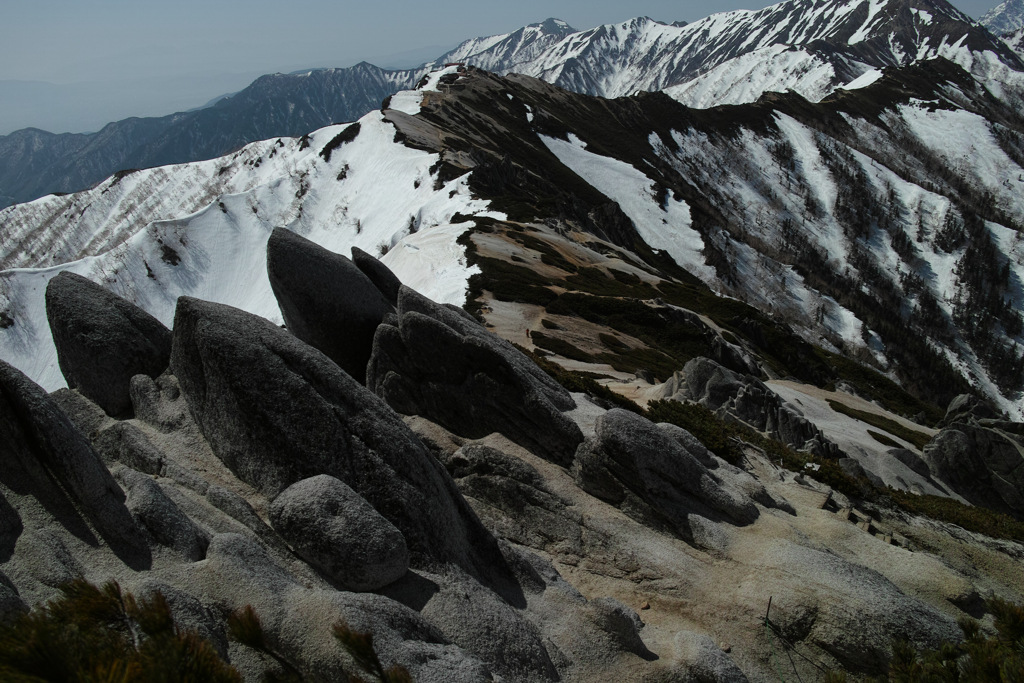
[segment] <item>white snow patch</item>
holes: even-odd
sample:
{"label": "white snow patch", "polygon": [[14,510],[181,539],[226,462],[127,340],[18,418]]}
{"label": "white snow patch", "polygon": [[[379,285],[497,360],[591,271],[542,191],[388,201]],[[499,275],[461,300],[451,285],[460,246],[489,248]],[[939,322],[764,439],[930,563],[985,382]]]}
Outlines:
{"label": "white snow patch", "polygon": [[871,69],[852,81],[843,86],[842,89],[849,90],[855,90],[867,87],[882,78],[883,74],[881,70],[875,69]]}
{"label": "white snow patch", "polygon": [[626,215],[633,221],[640,236],[653,249],[664,250],[681,266],[706,282],[715,280],[714,270],[707,265],[702,253],[704,242],[699,232],[692,228],[689,205],[668,196],[664,209],[658,204],[654,182],[631,165],[616,159],[595,154],[584,149],[584,143],[571,133],[569,141],[544,136],[540,139],[557,158],[596,189],[618,203]]}
{"label": "white snow patch", "polygon": [[474,225],[472,221],[435,227],[404,237],[381,258],[382,262],[390,268],[403,283],[436,302],[461,306],[465,304],[470,276],[480,272],[479,267],[467,265],[464,247],[457,243],[457,239]]}
{"label": "white snow patch", "polygon": [[882,8],[888,4],[888,0],[867,0],[869,4],[868,11],[868,16],[863,25],[848,39],[848,44],[853,45],[864,41],[869,37],[874,20]]}
{"label": "white snow patch", "polygon": [[440,78],[449,74],[457,73],[458,66],[450,66],[430,73],[427,78],[427,82],[421,87],[415,90],[404,90],[393,94],[388,108],[416,116],[420,111],[425,92],[438,92]]}

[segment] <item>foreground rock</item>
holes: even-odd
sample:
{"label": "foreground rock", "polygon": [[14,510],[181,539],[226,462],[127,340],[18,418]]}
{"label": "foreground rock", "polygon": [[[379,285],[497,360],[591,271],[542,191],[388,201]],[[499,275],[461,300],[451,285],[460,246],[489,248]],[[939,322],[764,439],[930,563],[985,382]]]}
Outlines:
{"label": "foreground rock", "polygon": [[564,466],[570,465],[576,448],[583,438],[580,428],[561,412],[576,407],[570,395],[513,346],[490,333],[464,313],[434,303],[404,286],[400,292],[397,319],[380,326],[375,337],[373,354],[367,370],[367,385],[397,411],[409,415],[421,415],[464,437],[479,438],[496,431],[535,453]]}
{"label": "foreground rock", "polygon": [[217,457],[238,477],[272,499],[294,482],[327,473],[354,489],[403,533],[415,565],[432,561],[454,562],[475,575],[486,575],[500,565],[496,543],[462,498],[445,470],[388,406],[322,354],[268,321],[230,307],[182,297],[176,310],[171,363],[190,411]]}
{"label": "foreground rock", "polygon": [[46,312],[57,353],[60,368],[70,388],[77,389],[101,406],[111,416],[131,415],[132,405],[128,394],[131,377],[140,374],[156,377],[168,367],[171,342],[171,332],[150,314],[80,275],[64,271],[49,281],[46,291]]}
{"label": "foreground rock", "polygon": [[699,357],[691,360],[665,384],[662,397],[666,399],[698,402],[723,417],[730,417],[745,423],[759,431],[766,432],[774,438],[799,450],[805,450],[821,457],[837,459],[843,456],[841,450],[823,435],[819,429],[790,404],[786,403],[760,380],[750,375],[741,375],[707,358]]}
{"label": "foreground rock", "polygon": [[300,339],[320,350],[360,383],[365,383],[366,366],[371,354],[374,332],[387,313],[393,311],[393,307],[369,277],[349,259],[326,249],[286,229],[276,228],[267,243],[267,268],[270,282],[288,329]]}
{"label": "foreground rock", "polygon": [[727,520],[737,524],[749,524],[759,516],[756,506],[744,497],[723,487],[699,460],[686,450],[682,444],[645,418],[621,409],[614,409],[599,418],[596,425],[596,436],[586,441],[577,452],[573,472],[579,486],[596,497],[620,508],[631,516],[659,526],[663,526],[689,540],[695,536],[690,517],[694,515],[715,521]]}
{"label": "foreground rock", "polygon": [[405,541],[400,531],[343,482],[328,475],[320,475],[293,484],[275,499],[270,509],[270,518],[273,526],[301,557],[322,571],[346,590],[369,591],[379,589],[401,578],[408,570],[409,556]]}
{"label": "foreground rock", "polygon": [[125,496],[89,443],[48,395],[18,370],[0,360],[0,443],[4,444],[0,457],[0,482],[14,493],[32,496],[44,506],[51,515],[85,542],[95,545],[98,541],[93,534],[94,529],[128,564],[145,567],[149,561],[149,552],[139,530],[125,505]]}

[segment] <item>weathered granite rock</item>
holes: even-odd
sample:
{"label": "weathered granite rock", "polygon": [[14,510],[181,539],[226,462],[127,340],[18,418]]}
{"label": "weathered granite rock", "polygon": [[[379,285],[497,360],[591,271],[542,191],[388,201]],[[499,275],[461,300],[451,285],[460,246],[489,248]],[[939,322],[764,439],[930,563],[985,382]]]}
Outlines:
{"label": "weathered granite rock", "polygon": [[558,673],[549,656],[537,627],[530,622],[522,611],[511,606],[496,593],[465,574],[454,571],[440,575],[427,573],[415,574],[411,572],[403,579],[383,590],[385,594],[407,605],[416,605],[421,615],[432,623],[446,639],[479,656],[490,669],[507,680],[527,683],[559,680]]}
{"label": "weathered granite rock", "polygon": [[93,441],[94,446],[99,454],[108,465],[119,462],[142,473],[153,475],[162,475],[165,463],[164,456],[151,442],[147,436],[131,421],[122,421],[114,424],[98,433]]}
{"label": "weathered granite rock", "polygon": [[645,625],[636,611],[618,600],[608,597],[592,599],[588,604],[589,617],[599,629],[610,636],[613,642],[610,649],[631,652],[640,656],[646,656],[650,654],[639,633]]}
{"label": "weathered granite rock", "polygon": [[408,569],[409,556],[405,541],[400,531],[342,481],[328,475],[320,475],[294,483],[274,500],[269,511],[271,524],[302,558],[319,569],[346,591],[374,591],[402,578]]}
{"label": "weathered granite rock", "polygon": [[209,536],[203,531],[168,498],[158,483],[149,476],[125,467],[116,470],[119,480],[124,484],[127,495],[126,505],[133,515],[150,534],[156,542],[174,550],[187,560],[194,562],[204,559],[209,542]]}
{"label": "weathered granite rock", "polygon": [[550,490],[537,470],[522,460],[491,447],[470,443],[449,456],[442,456],[446,467],[456,481],[461,491],[474,502],[474,507],[487,526],[503,539],[556,554],[567,553],[581,554],[582,523],[578,512],[570,508],[569,502]]}
{"label": "weathered granite rock", "polygon": [[[768,544],[758,561],[761,566],[758,582],[746,589],[749,597],[767,592],[776,596],[771,612],[772,623],[792,642],[805,641],[825,650],[851,671],[877,674],[885,672],[891,652],[892,641],[896,638],[908,640],[918,649],[935,649],[943,642],[960,642],[964,635],[951,616],[902,591],[880,573],[845,559],[830,551],[804,547],[788,541],[776,541]],[[803,590],[787,591],[784,597],[775,587],[779,575],[801,582]]]}
{"label": "weathered granite rock", "polygon": [[180,428],[186,420],[183,409],[179,408],[177,401],[180,395],[180,389],[174,375],[165,374],[155,379],[145,375],[137,375],[132,378],[129,387],[129,391],[135,414],[135,418],[144,422],[162,432],[167,433]]}
{"label": "weathered granite rock", "polygon": [[0,571],[0,624],[5,624],[10,622],[15,619],[18,615],[28,611],[28,607],[20,597],[16,588],[4,574]]}
{"label": "weathered granite rock", "polygon": [[13,552],[17,540],[24,528],[20,516],[15,508],[13,508],[0,491],[0,563],[7,561]]}
{"label": "weathered granite rock", "polygon": [[380,261],[354,245],[351,249],[352,261],[374,284],[393,306],[397,306],[399,291],[402,285],[397,276],[385,265]]}
{"label": "weathered granite rock", "polygon": [[954,422],[939,432],[924,448],[923,458],[933,476],[945,483],[960,495],[973,504],[1013,515],[1019,519],[1024,519],[1024,425],[996,420],[982,420],[969,422]]}
{"label": "weathered granite rock", "polygon": [[80,516],[87,518],[93,527],[124,560],[136,566],[147,565],[150,559],[148,548],[124,503],[126,497],[87,440],[47,394],[18,370],[0,360],[0,443],[5,444],[0,454],[0,482],[18,494],[31,494],[68,528],[85,540],[95,542]]}
{"label": "weathered granite rock", "polygon": [[282,545],[279,535],[262,520],[252,507],[249,502],[238,494],[216,485],[210,485],[205,495],[207,501],[212,505],[253,532],[265,542],[273,546]]}
{"label": "weathered granite rock", "polygon": [[455,562],[471,573],[488,574],[501,566],[496,540],[482,526],[444,469],[393,411],[324,355],[268,321],[230,307],[183,297],[177,302],[171,363],[194,420],[216,455],[238,477],[272,499],[296,481],[327,473],[353,488],[404,534],[414,566],[432,561]]}
{"label": "weathered granite rock", "polygon": [[76,388],[113,416],[131,415],[132,407],[129,392],[129,382],[134,375],[145,374],[155,378],[168,367],[171,339],[170,331],[150,314],[84,277],[65,271],[50,280],[46,290],[46,310],[61,370],[70,388]]}
{"label": "weathered granite rock", "polygon": [[678,442],[645,418],[621,409],[615,409],[600,417],[596,424],[596,436],[581,444],[572,470],[576,481],[585,491],[621,509],[638,520],[665,526],[688,540],[694,538],[687,519],[692,512],[713,520],[726,519],[736,524],[748,524],[758,517],[757,507],[745,498],[721,486],[705,467]]}
{"label": "weathered granite rock", "polygon": [[947,426],[956,422],[968,423],[972,421],[991,419],[999,419],[997,412],[989,405],[974,395],[962,394],[955,397],[950,403],[941,425]]}
{"label": "weathered granite rock", "polygon": [[683,631],[676,634],[675,643],[676,654],[682,662],[678,669],[682,681],[692,681],[696,683],[746,683],[748,679],[725,652],[720,648],[709,635]]}
{"label": "weathered granite rock", "polygon": [[348,258],[330,251],[286,229],[276,228],[267,243],[267,267],[270,283],[288,328],[298,338],[320,350],[360,383],[365,383],[367,361],[370,357],[376,328],[393,307],[373,282]]}
{"label": "weathered granite rock", "polygon": [[583,437],[579,427],[561,412],[576,407],[570,395],[513,346],[490,333],[469,317],[432,302],[404,286],[399,294],[398,325],[384,324],[379,328],[374,341],[374,351],[367,369],[367,385],[399,413],[421,415],[440,424],[459,436],[480,438],[496,431],[539,455],[564,466],[571,464],[573,453]]}
{"label": "weathered granite rock", "polygon": [[841,450],[824,436],[814,424],[804,418],[797,408],[785,402],[760,380],[751,375],[741,375],[708,358],[698,357],[691,360],[665,384],[662,394],[664,399],[698,402],[722,417],[728,417],[744,423],[798,449],[806,450],[821,457],[836,459],[843,456]]}
{"label": "weathered granite rock", "polygon": [[929,466],[919,454],[908,449],[902,448],[893,448],[888,451],[888,455],[898,460],[916,473],[928,478],[931,474]]}
{"label": "weathered granite rock", "polygon": [[236,534],[217,534],[211,541],[206,562],[191,565],[189,584],[195,596],[205,603],[215,601],[234,610],[251,604],[262,620],[268,643],[290,661],[301,663],[303,670],[315,674],[322,680],[345,680],[348,674],[355,673],[332,634],[331,625],[342,620],[355,631],[372,633],[374,646],[384,667],[399,664],[407,668],[414,680],[435,683],[482,683],[493,679],[478,658],[451,643],[434,624],[412,609],[385,596],[369,593],[355,593],[307,586],[270,555],[265,547],[252,538]]}

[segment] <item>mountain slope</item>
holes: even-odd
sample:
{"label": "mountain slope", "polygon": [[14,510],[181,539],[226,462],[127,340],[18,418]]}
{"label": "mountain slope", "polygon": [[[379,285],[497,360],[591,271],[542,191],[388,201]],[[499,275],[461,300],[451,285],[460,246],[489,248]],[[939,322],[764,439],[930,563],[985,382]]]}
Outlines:
{"label": "mountain slope", "polygon": [[[508,45],[514,34],[465,43],[450,54],[483,68],[501,73],[517,72],[537,77],[573,91],[613,98],[642,90],[660,90],[683,84],[728,65],[734,70],[752,72],[752,68],[729,65],[736,60],[756,64],[784,49],[800,48],[814,57],[813,68],[826,72],[822,83],[804,84],[805,94],[818,100],[839,85],[847,83],[872,68],[906,65],[913,61],[943,56],[970,70],[985,68],[974,63],[1000,61],[1019,69],[1023,66],[1015,54],[944,0],[827,0],[823,2],[791,0],[759,10],[724,12],[687,25],[667,25],[644,17],[568,35],[539,54],[509,54]],[[754,98],[769,89],[783,89],[792,81],[777,76],[752,89]],[[708,105],[741,101],[734,94],[721,100],[707,96],[683,103]],[[762,79],[773,74],[759,74]]]}
{"label": "mountain slope", "polygon": [[1006,0],[990,10],[981,18],[980,23],[996,35],[1005,36],[1024,28],[1024,0]]}
{"label": "mountain slope", "polygon": [[[1024,267],[1017,235],[1024,222],[1019,184],[1024,176],[1024,120],[951,61],[942,60],[890,71],[875,83],[816,104],[794,95],[766,97],[756,104],[702,111],[687,109],[661,93],[610,101],[570,93],[526,77],[499,78],[472,68],[467,76],[438,73],[428,90],[401,92],[354,128],[328,128],[307,139],[258,143],[221,160],[137,172],[71,197],[47,198],[0,212],[12,265],[29,265],[43,254],[60,254],[42,270],[7,270],[0,279],[3,355],[50,388],[60,384],[41,314],[42,286],[66,266],[97,279],[167,321],[175,297],[186,293],[238,305],[276,320],[261,272],[248,265],[274,226],[285,225],[338,251],[354,244],[395,264],[401,277],[443,282],[449,302],[501,291],[503,298],[580,315],[579,301],[557,303],[547,286],[565,281],[592,293],[617,290],[567,267],[551,253],[539,278],[463,253],[452,241],[467,231],[474,236],[494,219],[552,224],[583,242],[601,239],[630,261],[677,283],[663,291],[637,290],[709,316],[771,360],[772,373],[818,384],[861,381],[830,352],[855,359],[901,382],[913,395],[943,404],[971,386],[1004,409],[1019,414],[1024,374],[1020,352]],[[656,356],[615,362],[664,380],[694,352],[663,340]],[[707,287],[749,303],[736,311],[716,300]],[[800,337],[822,347],[824,356],[811,351]]]}

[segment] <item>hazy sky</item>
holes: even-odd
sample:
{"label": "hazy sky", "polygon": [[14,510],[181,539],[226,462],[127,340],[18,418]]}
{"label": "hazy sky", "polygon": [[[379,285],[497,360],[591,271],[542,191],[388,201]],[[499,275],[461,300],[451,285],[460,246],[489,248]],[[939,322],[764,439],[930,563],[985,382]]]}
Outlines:
{"label": "hazy sky", "polygon": [[[102,99],[130,100],[133,88],[139,101],[162,89],[182,108],[198,106],[215,95],[242,87],[258,74],[320,66],[347,66],[364,59],[378,64],[400,53],[421,48],[436,48],[423,54],[439,53],[466,38],[507,32],[548,17],[561,18],[580,30],[645,14],[659,21],[692,21],[716,12],[739,8],[755,9],[774,3],[763,0],[727,0],[712,3],[698,0],[635,0],[629,3],[606,0],[515,0],[508,2],[453,0],[414,1],[264,0],[5,0],[0,15],[0,81],[40,81],[61,85],[91,83],[104,92]],[[25,105],[25,86],[20,86],[17,103],[10,84],[0,88],[0,111]],[[977,18],[999,0],[958,0],[953,4]],[[124,116],[173,112],[173,108],[154,111],[128,111]],[[73,88],[66,87],[58,92],[66,99]],[[0,121],[0,135],[12,129]],[[52,106],[66,108],[59,96]]]}

